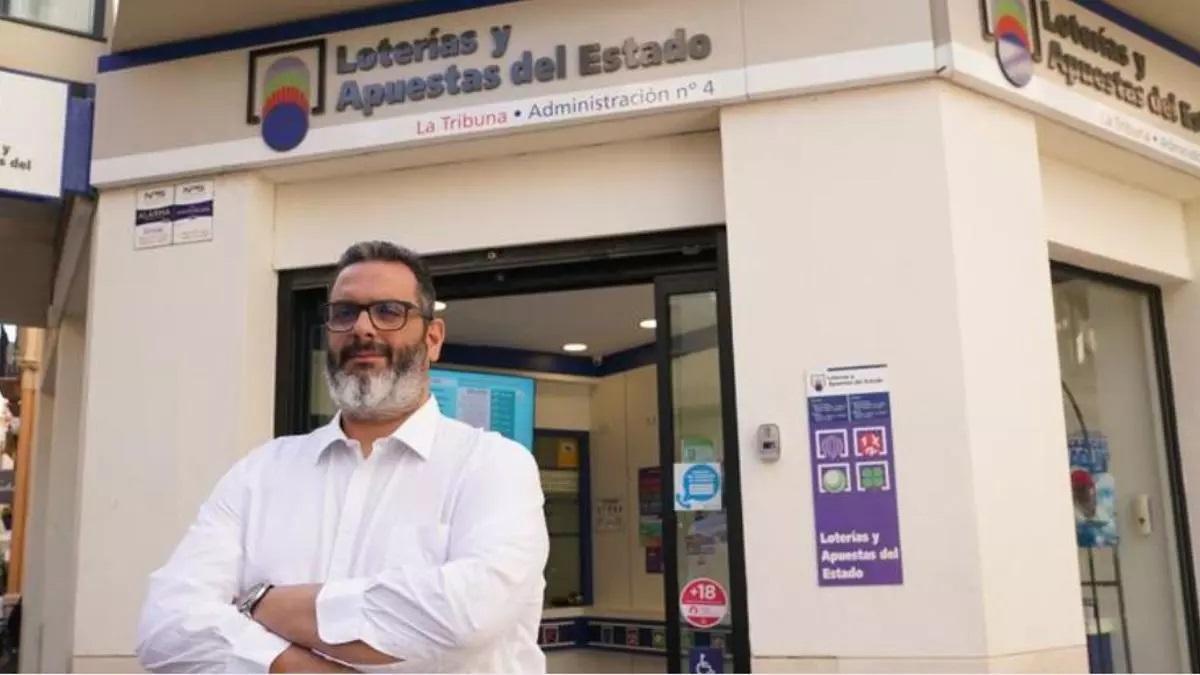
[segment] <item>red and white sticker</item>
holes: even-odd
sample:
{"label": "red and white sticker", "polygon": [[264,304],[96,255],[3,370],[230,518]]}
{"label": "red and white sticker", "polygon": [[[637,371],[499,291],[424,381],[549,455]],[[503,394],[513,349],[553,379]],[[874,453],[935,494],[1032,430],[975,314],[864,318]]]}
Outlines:
{"label": "red and white sticker", "polygon": [[680,595],[680,604],[681,616],[689,625],[699,628],[710,628],[720,623],[727,613],[729,601],[725,588],[718,582],[709,578],[698,578],[688,582],[682,589]]}

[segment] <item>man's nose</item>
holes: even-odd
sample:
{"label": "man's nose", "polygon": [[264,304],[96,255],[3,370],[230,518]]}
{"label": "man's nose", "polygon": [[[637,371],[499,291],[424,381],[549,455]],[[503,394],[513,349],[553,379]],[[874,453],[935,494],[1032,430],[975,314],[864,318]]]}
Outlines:
{"label": "man's nose", "polygon": [[376,334],[376,330],[370,318],[368,309],[364,308],[359,314],[355,323],[353,331],[356,337],[363,338],[374,338]]}

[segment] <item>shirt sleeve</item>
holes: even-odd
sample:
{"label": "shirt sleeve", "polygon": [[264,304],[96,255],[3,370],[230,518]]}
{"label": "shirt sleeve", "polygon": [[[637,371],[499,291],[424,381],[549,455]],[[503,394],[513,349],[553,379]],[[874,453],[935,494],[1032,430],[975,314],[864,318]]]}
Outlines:
{"label": "shirt sleeve", "polygon": [[316,609],[319,638],[329,645],[361,640],[378,651],[404,661],[407,668],[436,669],[445,657],[486,645],[511,626],[533,597],[540,598],[549,545],[543,509],[543,495],[536,465],[529,451],[517,444],[488,435],[470,461],[451,516],[447,561],[440,566],[406,565],[389,568],[377,575],[327,582],[318,595]]}
{"label": "shirt sleeve", "polygon": [[222,478],[165,566],[153,573],[139,623],[136,653],[141,666],[152,672],[267,672],[273,660],[290,645],[238,611],[232,603],[239,590],[243,553],[243,518],[248,495],[247,460],[242,460]]}

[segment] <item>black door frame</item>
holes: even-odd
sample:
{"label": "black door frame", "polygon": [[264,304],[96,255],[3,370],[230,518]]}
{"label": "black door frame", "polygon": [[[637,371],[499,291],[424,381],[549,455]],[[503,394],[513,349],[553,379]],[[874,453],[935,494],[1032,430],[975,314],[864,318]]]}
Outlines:
{"label": "black door frame", "polygon": [[1167,335],[1161,287],[1110,274],[1059,262],[1051,261],[1052,280],[1059,275],[1075,279],[1083,279],[1140,293],[1147,297],[1154,362],[1154,373],[1159,396],[1162,428],[1165,448],[1170,507],[1173,518],[1186,634],[1189,659],[1188,670],[1194,673],[1200,665],[1200,606],[1197,601],[1197,586],[1186,496],[1185,492]]}
{"label": "black door frame", "polygon": [[[726,240],[723,224],[704,227],[642,234],[435,254],[424,258],[435,279],[439,299],[447,300],[649,283],[669,275],[702,274],[714,281],[718,299],[718,334],[721,374],[723,432],[725,439],[725,499],[729,516],[729,562],[734,628],[731,647],[737,672],[749,672],[750,656],[738,443]],[[335,266],[280,271],[278,289],[275,426],[276,436],[308,431],[308,363],[313,337],[302,330],[313,322],[317,305],[326,296],[334,276]],[[668,625],[678,625],[678,587],[669,584],[678,571],[664,547],[664,565],[673,577],[664,576],[665,609]],[[664,473],[662,484],[664,519],[672,513],[670,473]],[[679,655],[668,650],[668,670],[674,672]]]}
{"label": "black door frame", "polygon": [[[733,617],[732,650],[735,672],[750,672],[750,656],[738,442],[729,298],[727,276],[714,272],[697,272],[685,274],[662,276],[655,281],[655,314],[657,325],[659,426],[662,480],[664,486],[662,503],[664,560],[664,606],[666,610],[668,665],[668,673],[680,673],[681,637],[678,562],[678,519],[673,500],[675,452],[675,432],[671,369],[672,347],[669,296],[712,291],[717,296],[717,330],[723,446],[721,459],[724,476],[723,498],[727,513],[731,607]],[[723,269],[725,253],[723,245],[718,253]]]}

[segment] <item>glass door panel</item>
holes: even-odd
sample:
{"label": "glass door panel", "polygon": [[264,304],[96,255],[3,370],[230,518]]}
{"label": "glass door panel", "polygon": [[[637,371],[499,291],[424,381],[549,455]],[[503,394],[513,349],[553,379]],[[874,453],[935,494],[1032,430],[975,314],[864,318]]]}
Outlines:
{"label": "glass door panel", "polygon": [[1068,270],[1055,269],[1053,293],[1070,467],[1070,487],[1074,505],[1084,614],[1092,672],[1174,672],[1190,670],[1186,589],[1180,560],[1179,529],[1175,516],[1183,498],[1167,439],[1153,317],[1157,300],[1150,290],[1108,282]]}
{"label": "glass door panel", "polygon": [[664,483],[665,532],[669,671],[674,672],[734,672],[748,670],[744,620],[738,581],[740,548],[740,528],[731,510],[739,498],[730,475],[730,463],[736,464],[736,450],[728,447],[727,388],[722,386],[729,355],[722,352],[721,313],[715,274],[662,278],[657,285],[661,435],[663,475],[673,477]]}

